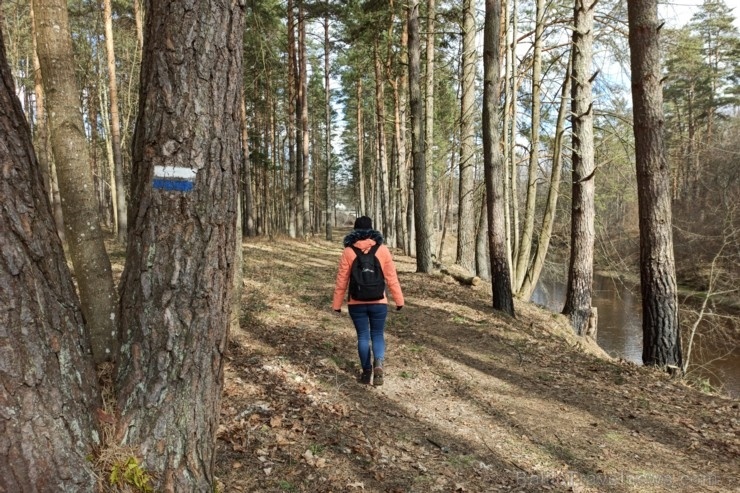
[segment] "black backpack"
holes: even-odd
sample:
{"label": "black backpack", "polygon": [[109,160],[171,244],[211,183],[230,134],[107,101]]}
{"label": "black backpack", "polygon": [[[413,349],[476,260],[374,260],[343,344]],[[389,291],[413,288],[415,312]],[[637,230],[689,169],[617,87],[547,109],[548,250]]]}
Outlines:
{"label": "black backpack", "polygon": [[359,301],[374,301],[383,299],[385,294],[385,282],[384,277],[380,263],[376,256],[376,252],[380,245],[376,244],[366,253],[352,245],[351,247],[357,255],[351,267],[349,287],[349,292],[350,298]]}

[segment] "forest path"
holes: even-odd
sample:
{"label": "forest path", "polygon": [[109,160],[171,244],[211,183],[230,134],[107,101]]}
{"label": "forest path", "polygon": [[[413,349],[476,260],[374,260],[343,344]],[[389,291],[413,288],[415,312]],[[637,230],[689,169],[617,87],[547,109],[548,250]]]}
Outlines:
{"label": "forest path", "polygon": [[355,380],[359,370],[355,333],[344,306],[342,316],[335,316],[330,307],[341,244],[322,240],[257,239],[244,242],[244,286],[241,331],[231,334],[218,441],[217,474],[222,492],[423,492],[556,491],[589,492],[740,492],[739,401],[703,394],[659,373],[599,356],[600,350],[572,335],[563,318],[525,303],[516,303],[517,320],[491,311],[490,289],[464,287],[447,277],[416,274],[414,259],[394,253],[407,306],[401,311],[390,310],[386,330],[386,378],[383,387],[363,386]]}

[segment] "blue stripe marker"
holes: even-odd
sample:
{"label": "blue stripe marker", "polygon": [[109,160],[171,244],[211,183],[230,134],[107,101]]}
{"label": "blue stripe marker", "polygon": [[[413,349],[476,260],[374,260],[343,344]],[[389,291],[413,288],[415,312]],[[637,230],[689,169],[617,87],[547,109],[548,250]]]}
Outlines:
{"label": "blue stripe marker", "polygon": [[196,174],[196,170],[190,168],[170,166],[154,166],[153,188],[166,191],[189,192],[193,190]]}
{"label": "blue stripe marker", "polygon": [[192,191],[194,183],[189,181],[154,178],[153,183],[153,188],[168,191],[188,192]]}

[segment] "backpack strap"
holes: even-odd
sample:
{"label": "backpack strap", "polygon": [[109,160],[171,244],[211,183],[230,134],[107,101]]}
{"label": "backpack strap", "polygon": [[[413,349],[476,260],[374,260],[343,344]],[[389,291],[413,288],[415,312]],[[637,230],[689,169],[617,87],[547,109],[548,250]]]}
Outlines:
{"label": "backpack strap", "polygon": [[[371,247],[367,254],[367,255],[371,255],[375,256],[376,253],[381,244],[377,243]],[[351,244],[350,248],[355,252],[358,257],[361,255],[365,255],[365,252]]]}

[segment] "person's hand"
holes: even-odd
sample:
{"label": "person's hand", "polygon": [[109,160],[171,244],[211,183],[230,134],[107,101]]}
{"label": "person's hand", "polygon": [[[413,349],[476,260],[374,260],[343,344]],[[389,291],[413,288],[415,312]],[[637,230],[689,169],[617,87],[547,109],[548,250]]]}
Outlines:
{"label": "person's hand", "polygon": [[335,309],[333,310],[336,316],[341,315],[341,308],[339,309]]}
{"label": "person's hand", "polygon": [[403,307],[403,305],[398,306],[396,307],[396,311],[400,311]]}

